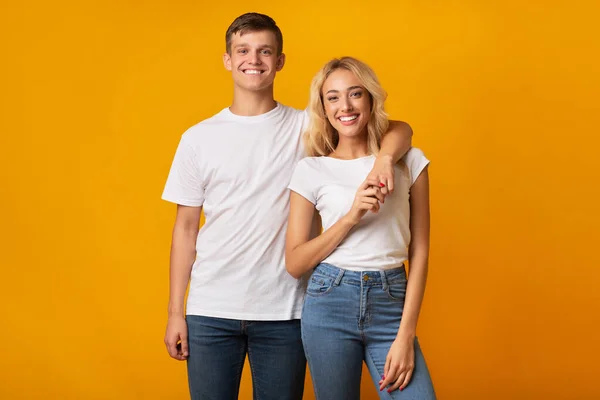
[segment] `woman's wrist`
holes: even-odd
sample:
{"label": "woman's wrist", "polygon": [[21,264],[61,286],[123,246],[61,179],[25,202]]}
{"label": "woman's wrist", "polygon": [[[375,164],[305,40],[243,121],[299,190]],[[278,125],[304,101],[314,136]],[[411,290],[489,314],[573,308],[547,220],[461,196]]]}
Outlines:
{"label": "woman's wrist", "polygon": [[397,339],[404,340],[413,340],[416,336],[416,329],[409,328],[405,328],[401,326],[399,330],[397,335]]}

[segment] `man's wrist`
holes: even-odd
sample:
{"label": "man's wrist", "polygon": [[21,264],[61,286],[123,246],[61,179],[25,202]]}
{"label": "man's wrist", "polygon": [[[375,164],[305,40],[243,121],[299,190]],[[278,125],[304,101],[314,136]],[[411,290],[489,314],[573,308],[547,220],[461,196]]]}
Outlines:
{"label": "man's wrist", "polygon": [[377,157],[378,160],[385,163],[393,164],[393,157],[391,154],[383,153],[379,153],[379,154]]}
{"label": "man's wrist", "polygon": [[168,312],[168,316],[169,318],[174,317],[184,317],[184,311],[183,307],[172,307],[174,308],[169,307]]}

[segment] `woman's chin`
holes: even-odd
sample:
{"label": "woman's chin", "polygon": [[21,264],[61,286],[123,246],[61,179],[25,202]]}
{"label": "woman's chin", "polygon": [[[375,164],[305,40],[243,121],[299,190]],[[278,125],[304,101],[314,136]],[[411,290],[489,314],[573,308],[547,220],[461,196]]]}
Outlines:
{"label": "woman's chin", "polygon": [[367,134],[367,131],[365,127],[344,126],[340,126],[338,130],[337,130],[339,137],[354,138],[362,136],[366,138]]}

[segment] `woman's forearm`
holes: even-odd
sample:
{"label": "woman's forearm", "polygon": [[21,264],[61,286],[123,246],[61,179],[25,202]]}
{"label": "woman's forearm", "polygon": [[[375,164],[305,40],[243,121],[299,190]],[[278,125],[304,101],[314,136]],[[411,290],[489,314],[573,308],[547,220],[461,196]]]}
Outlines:
{"label": "woman's forearm", "polygon": [[422,255],[416,254],[409,260],[409,277],[407,285],[405,300],[401,323],[398,332],[398,337],[414,337],[416,334],[417,323],[424,295],[428,271],[428,258],[426,254]]}
{"label": "woman's forearm", "polygon": [[348,218],[344,217],[320,235],[315,238],[297,246],[288,253],[286,259],[286,264],[288,272],[293,276],[298,278],[317,265],[330,254],[344,239],[355,224]]}

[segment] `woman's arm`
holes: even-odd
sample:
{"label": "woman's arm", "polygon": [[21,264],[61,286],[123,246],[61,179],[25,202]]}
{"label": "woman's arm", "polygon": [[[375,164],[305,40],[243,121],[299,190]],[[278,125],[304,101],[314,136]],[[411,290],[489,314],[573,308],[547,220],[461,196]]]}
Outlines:
{"label": "woman's arm", "polygon": [[315,209],[312,203],[292,190],[290,197],[290,211],[286,239],[286,270],[294,277],[298,279],[328,256],[340,243],[368,210],[379,211],[379,202],[382,198],[379,188],[368,188],[377,183],[366,180],[359,188],[352,207],[348,213],[323,233],[315,237],[316,232],[313,221],[315,220]]}
{"label": "woman's arm", "polygon": [[411,241],[409,247],[409,276],[402,319],[398,333],[398,337],[414,339],[416,332],[417,322],[425,290],[428,268],[430,229],[429,186],[428,171],[426,167],[421,173],[411,188],[410,195],[410,221]]}
{"label": "woman's arm", "polygon": [[292,276],[298,279],[311,269],[317,265],[330,254],[345,237],[350,230],[355,225],[347,218],[343,218],[322,234],[317,236],[311,240],[311,236],[314,236],[316,232],[313,229],[313,223],[315,211],[314,205],[309,201],[292,190],[290,200],[290,211],[287,230],[286,241],[286,269]]}
{"label": "woman's arm", "polygon": [[410,381],[414,368],[414,341],[416,334],[417,322],[424,294],[428,270],[429,238],[430,227],[429,186],[428,171],[426,166],[410,189],[410,221],[411,241],[409,247],[409,276],[401,322],[396,338],[389,350],[384,368],[384,378],[379,382],[381,390],[389,386],[388,392],[398,389],[403,390]]}

